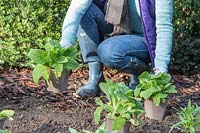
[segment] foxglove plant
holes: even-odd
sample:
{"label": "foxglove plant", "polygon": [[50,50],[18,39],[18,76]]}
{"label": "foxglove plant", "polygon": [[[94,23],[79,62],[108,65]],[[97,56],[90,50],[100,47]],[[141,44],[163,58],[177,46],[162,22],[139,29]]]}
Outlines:
{"label": "foxglove plant", "polygon": [[159,73],[155,75],[148,73],[150,72],[144,71],[139,77],[139,82],[141,82],[137,85],[135,91],[134,89],[134,93],[135,97],[147,99],[152,100],[155,105],[158,106],[161,104],[159,103],[165,103],[166,100],[169,94],[177,93],[175,85],[171,85],[173,84],[171,82],[170,84],[171,78],[170,74],[164,73]]}
{"label": "foxglove plant", "polygon": [[176,113],[179,115],[179,122],[173,125],[171,128],[170,132],[175,128],[181,129],[180,130],[184,133],[193,133],[197,132],[197,129],[200,133],[200,107],[197,105],[192,105],[191,100],[189,100],[187,106],[185,108],[181,108],[181,110]]}
{"label": "foxglove plant", "polygon": [[43,49],[31,49],[29,53],[29,56],[34,63],[36,63],[36,66],[34,67],[33,74],[33,81],[37,84],[41,76],[42,77],[46,80],[47,83],[49,83],[49,81],[51,69],[55,70],[55,73],[56,77],[60,77],[62,72],[64,69],[69,70],[77,69],[79,65],[77,61],[74,59],[77,52],[76,47],[62,48],[60,44],[57,40],[50,40],[45,44],[45,48]]}
{"label": "foxglove plant", "polygon": [[[135,125],[138,125],[142,123],[138,117],[139,114],[143,112],[143,107],[141,102],[134,99],[133,94],[133,90],[129,89],[123,82],[117,83],[115,83],[109,80],[108,79],[106,83],[100,83],[100,87],[103,92],[105,93],[105,96],[100,97],[102,98],[97,98],[95,101],[98,106],[94,113],[94,120],[96,124],[99,124],[101,112],[102,112],[104,109],[107,113],[106,117],[109,118],[113,119],[112,130],[120,130],[126,123],[128,121]],[[105,103],[103,99],[105,99],[107,100]]]}

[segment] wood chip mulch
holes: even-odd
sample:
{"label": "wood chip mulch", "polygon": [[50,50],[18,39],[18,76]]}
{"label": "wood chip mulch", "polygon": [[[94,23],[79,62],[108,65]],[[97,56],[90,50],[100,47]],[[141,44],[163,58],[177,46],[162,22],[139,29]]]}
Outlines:
{"label": "wood chip mulch", "polygon": [[[33,83],[32,78],[32,70],[28,69],[18,69],[4,68],[0,67],[0,97],[7,98],[7,99],[16,100],[28,96],[32,96],[45,99],[44,100],[53,102],[57,102],[55,106],[59,106],[63,107],[70,106],[76,106],[76,104],[83,106],[93,106],[93,102],[94,102],[93,98],[83,99],[76,95],[76,90],[81,86],[87,83],[88,74],[88,70],[85,68],[81,68],[72,72],[69,78],[68,87],[67,91],[60,94],[54,94],[46,90],[47,87],[45,81],[41,79],[39,84]],[[177,87],[178,93],[170,98],[169,103],[173,106],[184,106],[188,103],[188,99],[193,99],[191,100],[200,106],[200,74],[196,74],[191,76],[181,75],[173,75],[172,81]],[[119,82],[124,81],[127,85],[129,81],[129,74],[118,72],[117,70],[106,68],[104,68],[104,77],[110,79],[115,82]]]}

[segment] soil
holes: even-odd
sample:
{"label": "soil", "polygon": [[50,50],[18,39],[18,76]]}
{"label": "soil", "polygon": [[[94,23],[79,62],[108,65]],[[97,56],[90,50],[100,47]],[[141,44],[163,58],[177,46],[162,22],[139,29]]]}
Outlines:
{"label": "soil", "polygon": [[[8,120],[5,121],[3,129],[12,131],[14,133],[69,133],[68,129],[69,127],[77,129],[80,133],[84,129],[94,131],[99,127],[94,124],[93,117],[93,113],[96,107],[94,100],[96,98],[89,98],[83,99],[77,96],[75,92],[79,87],[87,83],[88,71],[83,68],[72,72],[70,76],[68,85],[68,90],[60,94],[54,94],[46,90],[46,84],[42,79],[38,86],[32,82],[31,70],[25,69],[18,69],[0,68],[0,110],[7,109],[13,109],[15,112],[15,114],[12,121]],[[164,121],[160,122],[158,121],[150,120],[141,116],[144,122],[141,127],[131,126],[130,132],[139,133],[168,133],[172,125],[178,121],[177,110],[186,105],[189,99],[191,99],[193,103],[200,105],[200,74],[197,74],[189,76],[177,75],[173,75],[172,82],[177,86],[178,92],[176,95],[172,95],[168,100],[167,113]],[[112,69],[105,68],[104,73],[105,77],[111,79],[116,82],[125,81],[127,84],[129,80],[129,75]],[[176,133],[180,132],[177,128],[171,132]],[[101,119],[104,120],[105,112]],[[103,95],[102,93],[99,95]]]}

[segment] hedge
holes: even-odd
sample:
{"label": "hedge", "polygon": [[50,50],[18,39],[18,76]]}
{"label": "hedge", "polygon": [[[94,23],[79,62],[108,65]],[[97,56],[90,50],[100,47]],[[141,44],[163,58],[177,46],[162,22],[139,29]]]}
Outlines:
{"label": "hedge", "polygon": [[[44,43],[48,39],[46,38],[51,38],[59,40],[61,35],[61,28],[63,20],[70,2],[70,0],[44,0],[46,1],[38,0],[0,0],[0,53],[0,65],[19,67],[26,67],[31,65],[30,61],[28,58],[27,54],[30,49],[34,47],[42,48]],[[171,69],[176,71],[180,73],[196,72],[200,72],[200,55],[199,57],[200,49],[200,8],[200,4],[199,0],[174,0],[174,43],[171,67]]]}
{"label": "hedge", "polygon": [[200,72],[200,1],[198,0],[175,0],[174,7],[174,43],[173,50],[172,63],[171,67],[176,71],[180,73],[188,73],[192,74],[195,73]]}
{"label": "hedge", "polygon": [[30,66],[30,61],[27,55],[30,49],[34,47],[42,48],[45,41],[49,38],[56,39],[60,39],[61,30],[62,22],[66,13],[69,4],[69,0],[11,0],[0,0],[0,38],[1,42],[0,47],[1,48],[0,55],[0,63],[4,65],[15,66],[19,67]]}

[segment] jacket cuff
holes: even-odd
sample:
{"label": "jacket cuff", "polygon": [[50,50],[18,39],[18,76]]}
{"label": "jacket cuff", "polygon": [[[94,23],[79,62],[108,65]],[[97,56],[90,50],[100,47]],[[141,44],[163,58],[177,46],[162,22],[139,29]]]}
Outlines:
{"label": "jacket cuff", "polygon": [[70,42],[66,40],[62,39],[60,42],[62,48],[67,48],[73,46],[73,43]]}
{"label": "jacket cuff", "polygon": [[164,68],[153,68],[153,70],[154,74],[158,74],[159,72],[164,73],[168,73],[168,70]]}

